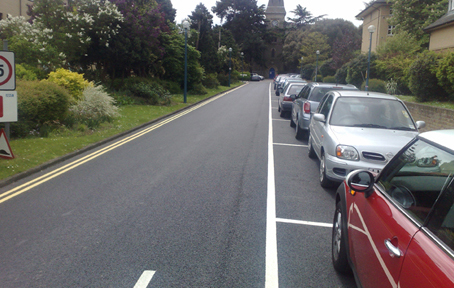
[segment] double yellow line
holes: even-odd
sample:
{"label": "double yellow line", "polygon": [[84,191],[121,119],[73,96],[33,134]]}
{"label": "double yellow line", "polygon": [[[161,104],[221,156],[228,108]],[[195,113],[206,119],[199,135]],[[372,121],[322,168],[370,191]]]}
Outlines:
{"label": "double yellow line", "polygon": [[0,195],[0,204],[29,190],[58,176],[71,170],[106,153],[144,135],[158,128],[183,116],[222,97],[231,92],[239,88],[239,87],[214,97],[204,102],[187,109],[164,120],[134,134],[90,154],[50,172],[1,194]]}

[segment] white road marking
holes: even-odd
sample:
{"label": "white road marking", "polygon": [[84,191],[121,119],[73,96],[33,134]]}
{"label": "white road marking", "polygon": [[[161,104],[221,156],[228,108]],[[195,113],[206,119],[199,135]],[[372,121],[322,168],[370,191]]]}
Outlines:
{"label": "white road marking", "polygon": [[334,225],[330,223],[316,222],[306,221],[289,219],[277,218],[276,219],[277,222],[293,224],[305,225],[310,226],[314,226],[332,228],[333,226]]}
{"label": "white road marking", "polygon": [[269,89],[269,124],[268,147],[268,164],[267,187],[267,203],[266,238],[266,264],[265,287],[268,288],[279,288],[278,267],[277,245],[276,224],[276,210],[275,187],[274,155],[273,148],[273,138],[271,94],[271,83]]}
{"label": "white road marking", "polygon": [[274,143],[274,145],[280,146],[284,146],[299,147],[308,147],[307,145],[295,144],[278,143],[277,143]]}
{"label": "white road marking", "polygon": [[273,121],[284,121],[288,122],[290,120],[286,119],[273,119]]}
{"label": "white road marking", "polygon": [[156,271],[149,270],[145,270],[140,277],[136,284],[135,284],[134,288],[146,288],[150,282]]}

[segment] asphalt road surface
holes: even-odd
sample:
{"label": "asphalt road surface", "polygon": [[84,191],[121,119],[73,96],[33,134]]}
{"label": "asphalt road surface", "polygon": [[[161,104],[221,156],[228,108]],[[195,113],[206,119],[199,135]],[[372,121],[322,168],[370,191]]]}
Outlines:
{"label": "asphalt road surface", "polygon": [[321,188],[318,182],[318,162],[307,157],[306,142],[296,140],[288,119],[279,118],[276,98],[270,80],[247,84],[122,138],[21,180],[0,190],[0,287],[135,287],[355,287],[353,277],[336,275],[331,263],[331,226],[334,210],[334,191]]}

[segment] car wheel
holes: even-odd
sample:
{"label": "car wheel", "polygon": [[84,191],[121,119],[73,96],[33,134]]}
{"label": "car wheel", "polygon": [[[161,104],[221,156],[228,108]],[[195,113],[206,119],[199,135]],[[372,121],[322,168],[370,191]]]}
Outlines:
{"label": "car wheel", "polygon": [[319,174],[320,185],[325,188],[329,188],[333,186],[334,183],[326,177],[326,166],[325,157],[324,153],[322,153],[320,161],[320,165]]}
{"label": "car wheel", "polygon": [[346,231],[344,230],[343,219],[344,216],[342,212],[341,206],[341,202],[339,201],[336,206],[336,209],[333,222],[332,239],[332,262],[334,267],[337,272],[343,273],[347,273],[352,272],[348,262],[347,248],[346,237]]}
{"label": "car wheel", "polygon": [[278,100],[278,112],[282,111],[281,110],[280,105]]}
{"label": "car wheel", "polygon": [[312,145],[312,142],[309,134],[308,139],[308,157],[313,159],[316,158],[316,155]]}
{"label": "car wheel", "polygon": [[299,122],[297,119],[297,122],[295,124],[295,138],[301,140],[304,138],[305,131],[302,130],[299,126]]}
{"label": "car wheel", "polygon": [[291,114],[290,119],[290,127],[294,128],[296,124],[295,123],[293,120],[293,116]]}
{"label": "car wheel", "polygon": [[285,111],[282,109],[280,109],[280,117],[284,117],[285,115]]}

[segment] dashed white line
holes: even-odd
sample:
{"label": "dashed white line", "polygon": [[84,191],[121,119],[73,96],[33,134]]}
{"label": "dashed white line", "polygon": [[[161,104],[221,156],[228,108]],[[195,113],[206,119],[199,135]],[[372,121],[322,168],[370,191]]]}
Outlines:
{"label": "dashed white line", "polygon": [[324,227],[331,228],[333,227],[333,224],[329,223],[317,222],[308,221],[296,220],[290,219],[276,218],[276,222],[286,223],[293,224],[305,225],[312,226]]}
{"label": "dashed white line", "polygon": [[134,288],[146,288],[150,282],[156,271],[149,270],[145,270],[140,277],[136,284],[135,284]]}
{"label": "dashed white line", "polygon": [[307,145],[295,144],[278,143],[277,143],[274,143],[274,145],[280,146],[284,146],[299,147],[308,147]]}

